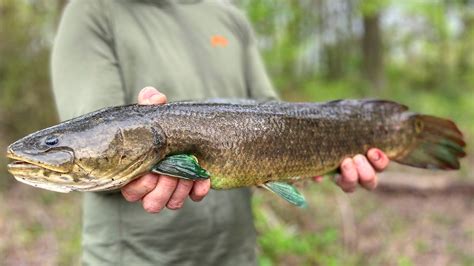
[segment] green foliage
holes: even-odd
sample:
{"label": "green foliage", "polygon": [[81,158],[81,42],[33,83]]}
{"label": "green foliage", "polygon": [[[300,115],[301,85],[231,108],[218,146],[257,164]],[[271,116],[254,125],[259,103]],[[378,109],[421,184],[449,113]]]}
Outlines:
{"label": "green foliage", "polygon": [[[255,28],[256,34],[261,43],[263,58],[275,86],[286,100],[311,101],[323,101],[344,98],[384,98],[398,101],[409,106],[412,110],[451,118],[459,124],[466,136],[470,153],[474,151],[474,65],[474,6],[466,1],[403,1],[375,0],[361,1],[325,0],[317,1],[242,0],[236,1],[246,12]],[[31,1],[1,0],[0,5],[0,152],[11,141],[32,131],[54,123],[56,118],[51,95],[48,66],[50,48],[62,1],[35,0]],[[323,185],[312,191],[303,191],[308,200],[309,208],[297,212],[287,207],[283,201],[273,204],[257,194],[254,198],[255,222],[259,237],[259,260],[261,265],[415,265],[416,260],[405,255],[394,258],[392,254],[382,253],[375,255],[369,251],[352,250],[343,244],[342,226],[337,218],[333,187]],[[5,200],[0,206],[0,215],[10,219],[0,219],[0,237],[0,260],[4,254],[18,254],[18,250],[41,250],[41,239],[46,237],[58,245],[57,258],[46,258],[60,265],[78,264],[78,251],[80,247],[80,215],[77,197],[37,192],[15,199],[23,209]],[[394,14],[399,20],[392,24],[379,24],[382,35],[385,89],[378,91],[370,90],[370,80],[362,74],[364,59],[361,41],[363,33],[360,28],[363,18],[380,12],[381,20]],[[396,245],[384,240],[395,240],[410,227],[417,225],[405,222],[398,214],[388,213],[388,218],[380,220],[379,227],[390,225],[389,231],[381,232],[386,238],[377,240],[382,247]],[[14,191],[8,180],[13,180],[5,171],[6,159],[0,155],[0,192],[8,199],[22,194]],[[460,245],[453,245],[445,254],[463,265],[473,265],[474,257]],[[354,216],[359,219],[375,211],[383,205],[364,194]],[[430,242],[418,242],[414,244],[418,253],[431,252]],[[466,162],[462,169],[465,175],[472,175],[472,167]],[[447,224],[434,217],[430,223],[444,228]],[[474,232],[470,228],[465,237],[473,240]],[[40,208],[49,208],[50,219]],[[449,226],[449,234],[459,226]],[[465,235],[459,234],[454,237],[461,238]]]}
{"label": "green foliage", "polygon": [[291,233],[287,228],[275,228],[267,231],[258,239],[259,245],[263,252],[262,259],[265,261],[284,261],[284,258],[290,256],[297,256],[303,259],[303,263],[309,265],[317,263],[324,265],[338,265],[338,258],[331,258],[328,254],[324,254],[329,247],[337,245],[338,235],[336,229],[329,230],[315,234],[311,234],[307,235],[303,234],[296,235]]}
{"label": "green foliage", "polygon": [[362,14],[367,16],[371,16],[382,11],[389,4],[389,0],[364,0],[360,2],[359,8]]}
{"label": "green foliage", "polygon": [[[346,264],[351,261],[351,257],[340,250],[343,249],[340,243],[339,231],[335,225],[326,228],[312,232],[302,231],[297,225],[287,224],[274,225],[270,219],[279,219],[277,216],[271,218],[267,216],[270,213],[268,204],[264,203],[258,194],[254,198],[253,205],[256,227],[259,234],[258,242],[260,250],[259,259],[260,265],[339,265]],[[268,193],[267,197],[274,197],[276,196]],[[297,209],[302,213],[305,209]],[[296,217],[289,217],[292,221]],[[278,204],[287,204],[282,201]]]}
{"label": "green foliage", "polygon": [[427,33],[432,33],[436,34],[436,37],[442,40],[446,39],[449,33],[448,28],[448,24],[446,11],[448,6],[442,1],[407,1],[399,5],[406,10],[410,14],[421,17],[429,26]]}
{"label": "green foliage", "polygon": [[[51,1],[27,1],[5,0],[0,2],[0,128],[0,147],[3,147],[16,138],[39,128],[53,124],[56,120],[56,116],[51,95],[48,69],[49,43],[52,37],[51,33],[54,28],[54,23],[57,17],[56,6],[51,4]],[[0,173],[5,173],[6,158],[0,155]],[[0,187],[4,188],[10,179],[0,178]]]}
{"label": "green foliage", "polygon": [[[474,52],[474,6],[458,1],[395,1],[381,0],[359,1],[350,4],[340,1],[319,1],[310,3],[294,1],[282,3],[278,1],[268,0],[264,1],[241,1],[241,6],[248,11],[249,17],[256,26],[257,34],[263,38],[262,49],[267,66],[275,85],[286,99],[304,101],[320,101],[341,98],[385,98],[405,103],[415,111],[450,117],[458,123],[469,139],[474,138],[474,124],[471,122],[474,116]],[[349,26],[362,20],[361,15],[382,11],[382,15],[397,14],[400,18],[401,26],[382,28],[384,42],[384,71],[385,89],[374,93],[365,77],[360,73],[363,65],[359,40],[361,33],[351,29],[343,30],[331,24],[334,18],[327,14],[327,10],[333,10],[331,15],[338,14],[339,22],[348,21]],[[312,54],[316,59],[307,58]]]}
{"label": "green foliage", "polygon": [[414,266],[415,264],[407,257],[400,257],[398,260],[398,266]]}

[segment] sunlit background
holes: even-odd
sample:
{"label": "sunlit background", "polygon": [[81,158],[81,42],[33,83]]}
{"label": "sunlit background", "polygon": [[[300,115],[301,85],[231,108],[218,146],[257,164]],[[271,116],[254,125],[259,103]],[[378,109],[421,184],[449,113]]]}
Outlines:
{"label": "sunlit background", "polygon": [[[411,1],[380,0],[358,1],[331,0],[297,1],[261,0],[234,0],[234,4],[242,8],[253,23],[268,71],[283,98],[290,101],[322,101],[343,98],[383,98],[396,100],[409,106],[414,110],[451,118],[459,124],[469,144],[474,140],[474,1]],[[262,191],[255,192],[254,203],[255,220],[259,236],[259,262],[263,265],[474,265],[474,160],[472,156],[464,160],[461,171],[448,173],[413,170],[393,165],[387,173],[382,174],[379,189],[371,193],[360,190],[352,195],[345,195],[328,180],[320,184],[305,183],[303,191],[309,201],[308,209],[296,209]],[[58,122],[51,96],[49,74],[49,55],[60,16],[66,1],[35,0],[0,0],[0,152],[10,142],[26,134]],[[64,195],[36,189],[17,183],[5,170],[7,162],[4,156],[0,157],[0,265],[80,265],[80,193]],[[474,151],[471,144],[467,151]]]}

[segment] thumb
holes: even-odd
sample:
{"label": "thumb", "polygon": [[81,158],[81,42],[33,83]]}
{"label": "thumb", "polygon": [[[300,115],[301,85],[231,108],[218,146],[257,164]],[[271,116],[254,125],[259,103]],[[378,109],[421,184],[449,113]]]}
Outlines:
{"label": "thumb", "polygon": [[143,105],[162,104],[166,103],[168,101],[167,100],[166,96],[153,87],[144,87],[139,93],[138,96],[138,103]]}

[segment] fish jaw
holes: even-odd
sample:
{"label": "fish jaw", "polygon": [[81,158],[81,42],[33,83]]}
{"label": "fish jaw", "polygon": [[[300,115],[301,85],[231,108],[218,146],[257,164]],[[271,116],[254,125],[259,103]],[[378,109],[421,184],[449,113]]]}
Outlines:
{"label": "fish jaw", "polygon": [[57,171],[57,169],[51,169],[39,163],[17,155],[10,146],[7,151],[6,156],[13,161],[7,165],[7,169],[17,181],[35,187],[57,192],[66,193],[76,190],[73,185],[76,179],[65,171]]}
{"label": "fish jaw", "polygon": [[67,173],[71,171],[73,167],[74,163],[74,153],[72,150],[65,148],[58,150],[52,150],[45,152],[33,152],[26,150],[22,149],[20,143],[16,142],[9,146],[7,150],[6,157],[15,161],[20,162],[26,163],[39,166],[56,172],[63,173]]}
{"label": "fish jaw", "polygon": [[[35,187],[53,191],[57,192],[66,193],[70,192],[74,190],[71,186],[68,186],[67,180],[73,180],[73,178],[63,173],[53,171],[34,164],[23,161],[16,160],[8,165],[8,170],[14,177],[18,181],[25,184]],[[47,176],[56,179],[60,178],[64,181],[60,182],[54,182],[45,178]]]}
{"label": "fish jaw", "polygon": [[101,178],[87,175],[80,166],[74,165],[71,172],[65,173],[56,171],[40,164],[31,163],[22,159],[9,150],[6,156],[13,160],[8,166],[8,170],[14,177],[18,181],[31,186],[57,192],[66,193],[73,191],[89,192],[106,191],[110,191],[117,190],[124,186],[131,181],[149,171],[148,167],[132,167],[140,165],[152,165],[156,162],[156,158],[146,156],[144,159],[137,161],[122,173]]}
{"label": "fish jaw", "polygon": [[70,187],[52,183],[36,182],[35,181],[24,176],[18,175],[14,175],[15,179],[20,182],[34,187],[61,193],[68,193],[72,191],[74,190]]}
{"label": "fish jaw", "polygon": [[99,179],[92,177],[76,177],[69,174],[55,172],[36,165],[16,161],[8,165],[8,170],[14,177],[17,181],[38,188],[40,188],[56,192],[67,193],[74,191],[81,191],[85,192],[92,191],[97,191],[112,190],[119,187],[123,182],[119,179],[115,179],[111,181],[104,179]]}

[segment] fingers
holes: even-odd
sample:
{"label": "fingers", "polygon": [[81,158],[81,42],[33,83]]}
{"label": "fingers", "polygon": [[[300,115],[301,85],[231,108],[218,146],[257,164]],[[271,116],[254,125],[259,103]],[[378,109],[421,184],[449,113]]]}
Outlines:
{"label": "fingers", "polygon": [[377,177],[374,170],[371,165],[367,160],[365,156],[361,155],[356,155],[353,159],[347,158],[342,162],[341,167],[341,175],[336,182],[340,186],[342,190],[349,193],[354,192],[358,183],[363,187],[369,190],[373,190],[377,184]]}
{"label": "fingers", "polygon": [[205,179],[207,180],[203,180],[195,181],[194,184],[193,188],[191,192],[190,197],[193,201],[200,201],[207,195],[209,191],[211,186],[210,179]]}
{"label": "fingers", "polygon": [[166,96],[154,88],[149,86],[144,88],[139,92],[138,97],[138,103],[143,105],[162,104],[166,103],[168,101],[167,100]]}
{"label": "fingers", "polygon": [[346,158],[341,165],[341,175],[336,181],[343,191],[348,192],[354,192],[358,182],[363,187],[369,190],[372,190],[376,188],[378,181],[376,171],[383,171],[388,165],[390,160],[384,152],[379,149],[373,148],[368,151],[367,156],[361,155],[357,155],[352,158]]}
{"label": "fingers", "polygon": [[372,149],[370,149],[367,154],[367,157],[374,168],[378,171],[382,171],[387,167],[389,163],[389,159],[385,153],[378,149],[374,148]]}
{"label": "fingers", "polygon": [[168,176],[151,174],[145,174],[145,175],[131,182],[121,189],[122,194],[127,201],[134,202],[141,200],[143,207],[147,212],[154,213],[160,212],[165,206],[170,209],[175,210],[180,208],[184,205],[185,199],[189,196],[194,201],[200,201],[207,195],[210,189],[210,180],[196,181],[195,182]]}
{"label": "fingers", "polygon": [[341,164],[341,176],[337,178],[336,183],[340,186],[342,190],[349,193],[355,191],[356,186],[358,182],[358,173],[353,160],[352,158],[345,158]]}
{"label": "fingers", "polygon": [[168,202],[166,206],[170,209],[175,210],[181,208],[183,205],[185,200],[193,187],[193,181],[190,180],[180,179],[176,188],[174,192]]}
{"label": "fingers", "polygon": [[141,177],[136,179],[125,186],[121,190],[122,194],[127,201],[132,202],[137,201],[141,199],[147,194],[154,189],[158,181],[158,176],[154,174],[146,174]]}
{"label": "fingers", "polygon": [[189,195],[193,201],[200,201],[206,196],[210,189],[210,180],[196,181],[194,182],[189,180],[179,179],[167,176],[160,176],[155,189],[148,193],[143,199],[143,206],[146,211],[152,213],[160,212],[165,206],[170,209],[176,210],[182,207],[186,198]]}
{"label": "fingers", "polygon": [[358,173],[359,179],[359,184],[363,187],[369,190],[374,190],[377,184],[377,177],[374,169],[365,156],[359,154],[354,157],[354,162]]}
{"label": "fingers", "polygon": [[178,182],[177,178],[173,177],[166,176],[160,175],[156,186],[153,190],[143,197],[142,204],[144,209],[148,212],[152,213],[156,213],[162,210],[166,205],[170,199],[177,186]]}

